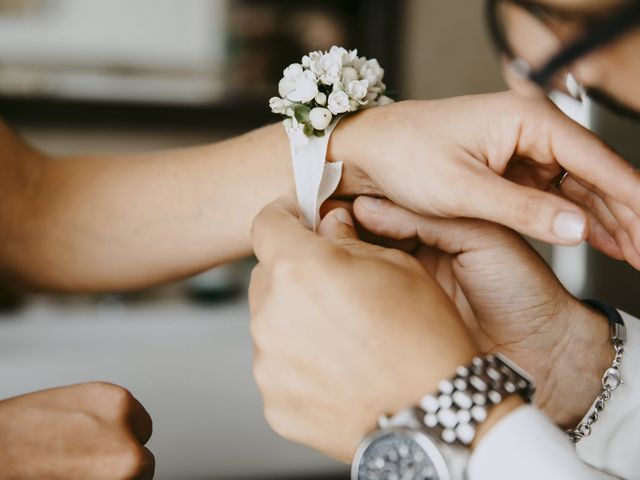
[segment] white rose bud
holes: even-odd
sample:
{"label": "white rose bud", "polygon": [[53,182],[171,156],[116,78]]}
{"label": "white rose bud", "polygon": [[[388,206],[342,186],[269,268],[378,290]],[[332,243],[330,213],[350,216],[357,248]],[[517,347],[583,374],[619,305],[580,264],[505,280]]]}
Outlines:
{"label": "white rose bud", "polygon": [[278,114],[285,114],[285,111],[288,105],[287,101],[279,97],[272,97],[269,101],[269,105],[272,112]]}
{"label": "white rose bud", "polygon": [[354,68],[350,67],[345,67],[342,71],[341,77],[341,81],[344,85],[348,85],[351,81],[358,80],[358,73]]}
{"label": "white rose bud", "polygon": [[325,93],[320,92],[316,95],[315,99],[316,103],[317,103],[322,106],[325,106],[327,101],[327,97]]}
{"label": "white rose bud", "polygon": [[292,92],[295,90],[295,82],[291,80],[286,78],[282,78],[279,83],[278,86],[278,90],[280,97],[285,98]]}
{"label": "white rose bud", "polygon": [[369,83],[366,79],[364,80],[353,80],[347,84],[347,92],[352,99],[360,101],[364,101],[368,93]]}
{"label": "white rose bud", "polygon": [[301,76],[294,81],[294,87],[293,91],[289,92],[286,97],[289,100],[293,102],[306,103],[314,99],[319,92],[316,77],[311,71],[305,71]]}
{"label": "white rose bud", "polygon": [[347,94],[343,91],[339,90],[340,91],[335,91],[330,94],[328,100],[328,109],[335,115],[347,112],[350,110],[349,98]]}
{"label": "white rose bud", "polygon": [[284,69],[283,74],[284,78],[294,80],[298,78],[302,75],[304,70],[303,69],[302,65],[298,64],[299,63],[295,63],[288,66],[288,67]]}
{"label": "white rose bud", "polygon": [[327,108],[317,107],[310,110],[309,117],[311,124],[315,130],[323,131],[327,128],[331,122],[333,117],[331,113]]}
{"label": "white rose bud", "polygon": [[380,81],[381,81],[384,75],[384,71],[381,67],[376,59],[367,60],[366,63],[360,67],[359,72],[361,77],[369,81],[369,85],[376,85]]}
{"label": "white rose bud", "polygon": [[379,106],[385,106],[394,103],[394,100],[389,97],[385,95],[381,95],[377,100],[378,107]]}

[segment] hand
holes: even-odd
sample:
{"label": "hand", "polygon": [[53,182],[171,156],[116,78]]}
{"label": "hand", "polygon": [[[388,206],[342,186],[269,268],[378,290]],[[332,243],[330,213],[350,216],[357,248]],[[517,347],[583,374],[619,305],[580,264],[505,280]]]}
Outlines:
{"label": "hand", "polygon": [[[505,225],[522,233],[550,243],[577,244],[588,236],[595,246],[611,254],[612,250],[607,244],[611,239],[596,232],[616,228],[628,234],[629,242],[616,235],[621,256],[640,269],[640,200],[640,173],[604,144],[592,133],[572,121],[546,100],[522,97],[509,92],[432,101],[410,101],[368,110],[344,118],[332,136],[329,153],[330,159],[345,160],[344,183],[339,194],[359,193],[385,197],[414,212],[431,216],[480,218]],[[612,225],[602,229],[603,216],[594,213],[594,204],[580,202],[593,222],[589,230],[584,211],[580,207],[548,191],[553,188],[562,168],[570,172],[572,176],[613,201],[619,202],[623,214],[610,218]]]}
{"label": "hand", "polygon": [[626,260],[636,268],[640,269],[640,218],[632,209],[597,187],[586,182],[569,176],[561,183],[560,190],[564,196],[584,208],[592,226],[588,238],[589,242],[604,253],[619,260]]}
{"label": "hand", "polygon": [[292,202],[280,200],[265,208],[255,221],[253,231],[254,248],[260,263],[254,270],[249,294],[252,316],[252,331],[255,347],[254,374],[263,397],[266,418],[276,432],[287,438],[310,446],[340,460],[349,461],[361,439],[375,427],[376,420],[382,413],[393,413],[417,404],[422,396],[436,390],[439,381],[452,375],[459,364],[466,363],[478,352],[452,303],[415,259],[405,253],[364,243],[358,239],[347,211],[339,208],[326,216],[320,226],[321,238],[304,228],[298,219]]}
{"label": "hand", "polygon": [[398,240],[417,238],[423,243],[416,251],[416,256],[453,300],[469,330],[483,352],[501,351],[535,377],[537,385],[536,404],[557,423],[572,428],[586,413],[599,391],[602,374],[611,364],[613,353],[607,320],[578,301],[565,290],[542,258],[517,234],[507,229],[485,221],[438,219],[419,216],[387,201],[360,197],[353,206],[356,217],[363,227],[375,234]]}
{"label": "hand", "polygon": [[150,451],[143,446],[150,438],[152,430],[151,418],[140,403],[126,389],[106,383],[89,383],[41,391],[1,401],[0,402],[0,479],[97,480],[152,479],[154,471],[154,458]]}

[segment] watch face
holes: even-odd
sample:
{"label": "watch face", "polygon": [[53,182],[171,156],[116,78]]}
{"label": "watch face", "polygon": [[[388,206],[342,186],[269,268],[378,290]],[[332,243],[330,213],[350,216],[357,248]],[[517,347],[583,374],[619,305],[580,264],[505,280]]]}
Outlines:
{"label": "watch face", "polygon": [[389,428],[374,433],[365,440],[356,454],[352,472],[352,480],[451,480],[444,458],[438,448],[426,434],[415,430],[402,428]]}

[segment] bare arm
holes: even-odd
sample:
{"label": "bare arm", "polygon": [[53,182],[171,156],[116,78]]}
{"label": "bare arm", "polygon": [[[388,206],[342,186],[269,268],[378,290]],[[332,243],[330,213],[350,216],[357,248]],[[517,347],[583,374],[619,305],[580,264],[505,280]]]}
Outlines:
{"label": "bare arm", "polygon": [[286,136],[280,125],[269,126],[236,138],[212,145],[164,152],[116,156],[87,156],[50,158],[30,148],[4,125],[0,126],[0,267],[30,285],[40,288],[69,291],[117,290],[132,289],[190,274],[250,253],[249,232],[252,219],[264,204],[280,195],[293,193]]}

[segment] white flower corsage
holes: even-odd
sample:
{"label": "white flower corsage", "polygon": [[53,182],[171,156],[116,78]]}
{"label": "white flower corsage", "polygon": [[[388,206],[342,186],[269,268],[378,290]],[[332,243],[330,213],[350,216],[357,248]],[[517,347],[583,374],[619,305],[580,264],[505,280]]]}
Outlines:
{"label": "white flower corsage", "polygon": [[383,82],[384,71],[376,59],[357,56],[357,50],[348,50],[334,45],[328,52],[316,51],[304,56],[300,62],[289,65],[283,72],[283,76],[278,85],[279,96],[270,98],[269,105],[272,112],[285,117],[283,124],[290,140],[297,196],[303,219],[310,228],[315,229],[319,221],[319,207],[336,189],[341,175],[341,162],[325,163],[329,136],[342,116],[364,108],[388,105],[394,101],[385,95],[386,86]]}

